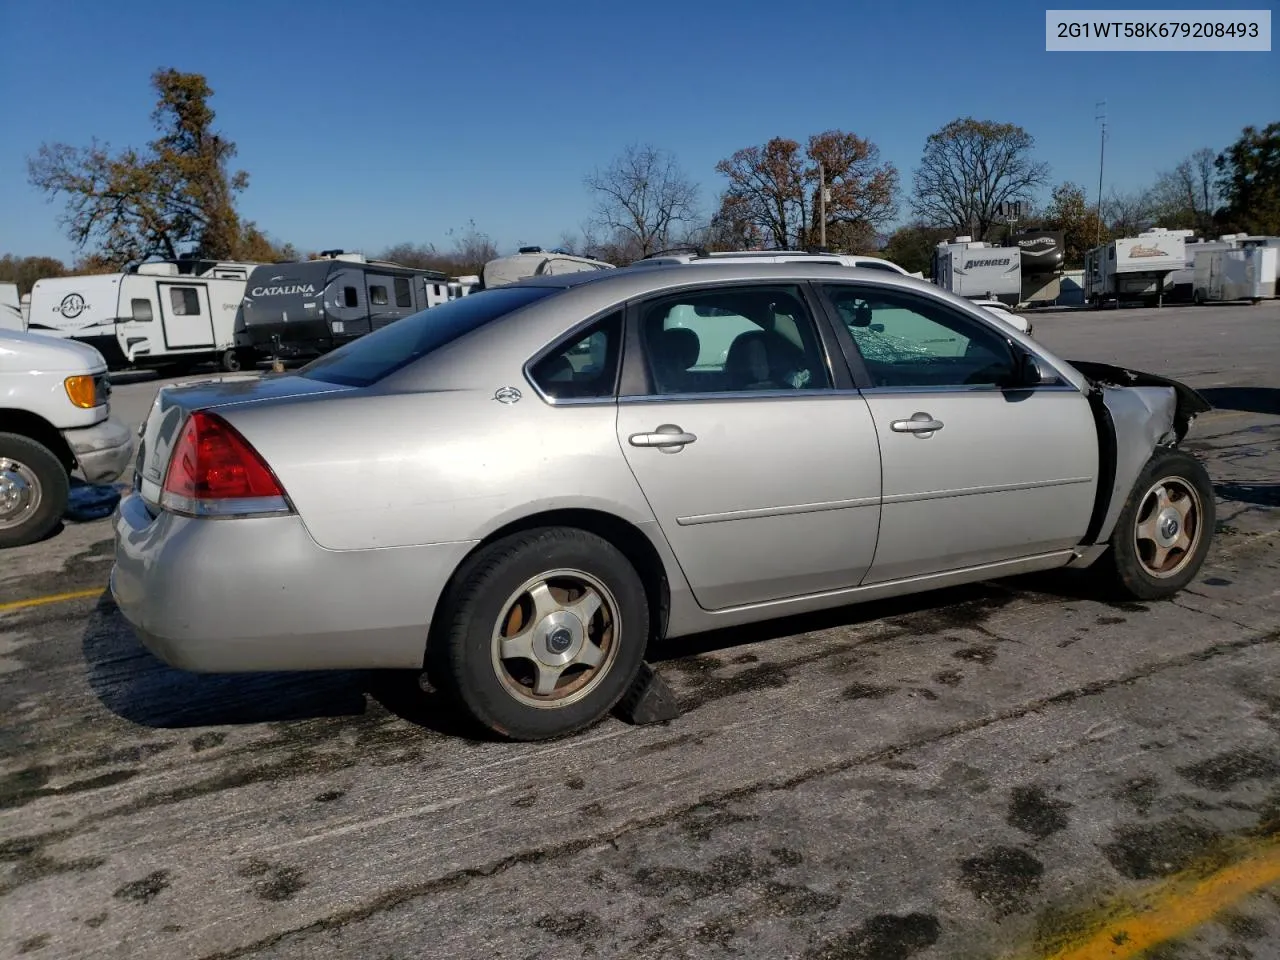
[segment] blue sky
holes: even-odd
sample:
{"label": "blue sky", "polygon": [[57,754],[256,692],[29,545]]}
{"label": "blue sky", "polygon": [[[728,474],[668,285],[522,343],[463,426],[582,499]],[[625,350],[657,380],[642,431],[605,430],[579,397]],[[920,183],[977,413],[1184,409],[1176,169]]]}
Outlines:
{"label": "blue sky", "polygon": [[1246,126],[1280,120],[1280,53],[1045,53],[1043,5],[1023,2],[733,3],[475,3],[232,0],[186,8],[123,0],[114,3],[5,0],[5,55],[0,60],[0,253],[74,256],[57,220],[61,203],[48,204],[26,181],[26,159],[44,141],[142,146],[152,136],[150,74],[160,66],[204,73],[213,88],[218,127],[240,146],[236,165],[252,175],[240,209],[273,236],[304,249],[342,248],[374,252],[401,241],[449,246],[447,231],[473,221],[505,250],[526,242],[554,246],[564,230],[576,231],[591,210],[581,177],[631,142],[648,142],[674,152],[711,207],[722,183],[713,166],[735,150],[779,135],[799,138],[837,127],[875,141],[908,185],[927,135],[958,115],[1019,123],[1031,132],[1055,182],[1069,178],[1096,190],[1099,145],[1094,102],[1108,100],[1107,188],[1136,189],[1198,147],[1223,148]]}

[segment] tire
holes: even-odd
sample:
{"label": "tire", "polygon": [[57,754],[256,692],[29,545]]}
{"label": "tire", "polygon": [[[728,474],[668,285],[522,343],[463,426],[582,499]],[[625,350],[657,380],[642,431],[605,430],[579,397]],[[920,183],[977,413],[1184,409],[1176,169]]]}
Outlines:
{"label": "tire", "polygon": [[[550,739],[577,732],[603,719],[627,691],[641,667],[649,635],[649,608],[645,589],[633,566],[617,548],[597,535],[574,528],[546,528],[516,534],[492,544],[464,562],[443,599],[428,645],[426,668],[431,684],[482,728],[505,739],[523,741]],[[576,589],[585,588],[601,602],[582,630],[577,602],[591,598]],[[554,666],[538,666],[540,660],[518,656],[521,646],[547,660],[570,660],[556,681]],[[553,690],[536,690],[539,679],[556,683]],[[515,657],[501,658],[501,649],[518,651]],[[596,658],[595,667],[577,660]]]}
{"label": "tire", "polygon": [[60,459],[44,445],[26,436],[10,433],[0,433],[0,549],[33,543],[48,535],[56,526],[66,510],[69,498],[69,475]]}
{"label": "tire", "polygon": [[[1197,576],[1209,550],[1217,521],[1213,488],[1206,470],[1196,458],[1180,450],[1165,449],[1157,451],[1145,466],[1119,515],[1109,549],[1097,567],[1104,583],[1119,598],[1135,600],[1160,600],[1174,596]],[[1177,537],[1172,536],[1173,527],[1161,528],[1159,517],[1163,514],[1167,520],[1177,518]],[[1163,508],[1156,489],[1164,485],[1168,503]],[[1162,559],[1159,551],[1172,541],[1175,545]],[[1181,550],[1175,544],[1185,537],[1188,542]],[[1194,526],[1193,534],[1186,534],[1187,528]]]}
{"label": "tire", "polygon": [[227,372],[239,372],[242,368],[242,363],[240,351],[236,348],[229,348],[222,353],[219,359],[219,366],[222,371]]}

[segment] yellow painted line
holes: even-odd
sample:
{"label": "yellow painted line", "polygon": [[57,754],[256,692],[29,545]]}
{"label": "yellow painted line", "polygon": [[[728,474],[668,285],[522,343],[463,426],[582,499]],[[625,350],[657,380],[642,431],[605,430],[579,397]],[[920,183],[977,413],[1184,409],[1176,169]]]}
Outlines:
{"label": "yellow painted line", "polygon": [[92,589],[75,591],[4,603],[0,603],[0,613],[15,610],[63,602],[73,600],[100,596],[103,592],[104,586]]}
{"label": "yellow painted line", "polygon": [[1093,929],[1054,952],[1043,956],[1043,960],[1126,960],[1137,957],[1151,948],[1187,934],[1243,899],[1280,881],[1280,837],[1269,837],[1263,844],[1234,862],[1210,873],[1184,873],[1154,887],[1107,918],[1104,925]]}

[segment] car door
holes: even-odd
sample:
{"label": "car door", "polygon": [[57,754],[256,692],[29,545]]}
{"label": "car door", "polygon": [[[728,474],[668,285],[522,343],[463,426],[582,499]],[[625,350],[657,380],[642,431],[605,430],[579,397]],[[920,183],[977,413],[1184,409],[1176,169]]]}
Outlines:
{"label": "car door", "polygon": [[994,326],[937,297],[889,285],[832,283],[821,286],[834,322],[860,378],[879,439],[882,464],[883,496],[877,554],[865,582],[876,583],[1053,552],[1078,544],[1088,528],[1100,471],[1096,427],[1086,398],[1064,378],[1032,388],[1009,389],[1016,363],[1010,340]]}
{"label": "car door", "polygon": [[619,444],[702,608],[715,610],[853,587],[861,582],[874,556],[879,514],[880,476],[876,435],[867,404],[852,387],[847,370],[827,361],[837,348],[830,331],[822,332],[808,294],[799,284],[733,285],[693,288],[630,305],[628,313],[629,338],[617,422]]}
{"label": "car door", "polygon": [[164,282],[157,284],[160,303],[165,347],[170,350],[200,348],[213,349],[215,345],[215,336],[207,288],[204,284],[196,283],[189,284]]}

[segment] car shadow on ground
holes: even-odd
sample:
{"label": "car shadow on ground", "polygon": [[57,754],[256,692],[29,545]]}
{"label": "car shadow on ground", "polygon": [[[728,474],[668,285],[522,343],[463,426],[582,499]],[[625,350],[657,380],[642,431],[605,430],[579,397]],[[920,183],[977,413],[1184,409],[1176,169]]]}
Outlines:
{"label": "car shadow on ground", "polygon": [[361,716],[369,712],[372,702],[405,721],[444,735],[473,738],[473,732],[463,727],[436,692],[422,688],[417,671],[350,670],[224,674],[197,674],[170,667],[145,649],[108,594],[102,594],[89,618],[81,643],[91,690],[103,705],[115,715],[142,726],[169,729],[229,725],[246,725]]}
{"label": "car shadow on ground", "polygon": [[[108,594],[103,593],[88,621],[82,644],[91,689],[103,705],[118,717],[143,726],[169,729],[232,725],[249,725],[365,716],[373,704],[407,723],[444,736],[474,742],[492,739],[464,721],[440,694],[426,686],[418,671],[327,671],[220,674],[196,674],[170,667],[145,649]],[[1014,601],[1056,604],[1079,600],[1107,601],[1087,571],[1056,571],[961,586],[685,636],[652,644],[646,659],[660,664],[799,634],[865,625],[881,619],[922,634],[980,625],[993,614]]]}
{"label": "car shadow on ground", "polygon": [[1089,600],[1110,605],[1114,602],[1100,589],[1096,578],[1087,570],[1058,570],[964,585],[852,605],[660,641],[650,646],[648,661],[658,663],[806,633],[860,626],[884,620],[920,633],[931,633],[949,629],[980,626],[996,612],[1015,601],[1057,605],[1075,600]]}
{"label": "car shadow on ground", "polygon": [[1280,388],[1270,387],[1210,387],[1197,391],[1216,409],[1275,415],[1280,415]]}

